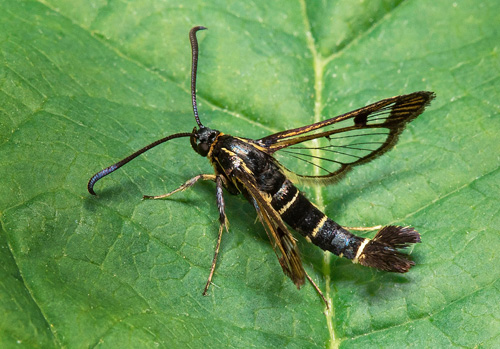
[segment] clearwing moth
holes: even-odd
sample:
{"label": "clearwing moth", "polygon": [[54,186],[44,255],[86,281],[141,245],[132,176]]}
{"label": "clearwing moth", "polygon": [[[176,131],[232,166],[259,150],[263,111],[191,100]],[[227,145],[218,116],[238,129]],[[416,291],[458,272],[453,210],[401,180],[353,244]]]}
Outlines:
{"label": "clearwing moth", "polygon": [[[189,137],[192,148],[203,157],[207,157],[214,169],[214,174],[199,174],[167,194],[156,196],[144,196],[145,199],[162,199],[192,186],[200,180],[214,181],[216,185],[216,201],[219,213],[220,228],[210,272],[203,294],[206,295],[214,273],[224,227],[228,230],[223,193],[224,189],[231,194],[242,194],[255,208],[258,218],[264,227],[284,273],[300,288],[307,278],[328,306],[322,292],[304,270],[296,241],[289,231],[290,226],[311,242],[323,249],[362,265],[392,272],[405,273],[415,264],[400,251],[411,244],[420,242],[420,236],[412,227],[392,226],[381,227],[373,239],[356,236],[329,218],[307,199],[294,184],[328,184],[339,180],[353,167],[375,159],[392,148],[407,124],[420,115],[435,96],[433,92],[422,91],[388,98],[339,116],[305,126],[276,133],[257,140],[231,136],[203,125],[198,115],[196,99],[196,85],[198,53],[197,31],[207,28],[198,26],[191,29],[189,35],[192,51],[191,92],[193,112],[197,125],[192,132],[176,133],[154,142],[92,176],[88,183],[89,194],[96,195],[93,188],[95,183],[153,147],[176,138]],[[302,164],[300,170],[295,172],[290,169],[297,163]]]}

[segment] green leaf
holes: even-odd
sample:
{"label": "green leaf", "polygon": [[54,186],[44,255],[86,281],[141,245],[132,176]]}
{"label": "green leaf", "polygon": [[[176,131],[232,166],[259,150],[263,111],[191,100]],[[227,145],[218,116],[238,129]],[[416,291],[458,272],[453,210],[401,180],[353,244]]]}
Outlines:
{"label": "green leaf", "polygon": [[[288,2],[166,1],[4,1],[0,1],[0,220],[1,226],[0,347],[22,344],[28,347],[163,346],[389,347],[494,346],[499,343],[500,280],[499,275],[500,227],[499,59],[498,54],[500,6],[497,2],[453,1]],[[408,224],[420,231],[423,241],[411,253],[417,265],[405,276],[379,272],[334,257],[298,238],[306,268],[333,303],[329,312],[309,284],[299,290],[285,277],[250,204],[240,198],[225,195],[231,232],[224,235],[213,285],[206,298],[201,295],[210,267],[218,227],[213,183],[203,183],[166,201],[141,201],[141,194],[163,194],[197,174],[213,172],[206,160],[193,153],[186,139],[175,140],[142,156],[96,185],[99,198],[89,196],[85,185],[92,174],[153,141],[174,132],[189,132],[194,125],[189,96],[190,54],[188,31],[194,25],[206,25],[210,31],[200,32],[199,107],[202,122],[223,132],[253,138],[327,118],[393,95],[428,89],[438,95],[428,110],[407,128],[393,152],[357,169],[336,186],[303,189],[331,217],[343,225]]]}

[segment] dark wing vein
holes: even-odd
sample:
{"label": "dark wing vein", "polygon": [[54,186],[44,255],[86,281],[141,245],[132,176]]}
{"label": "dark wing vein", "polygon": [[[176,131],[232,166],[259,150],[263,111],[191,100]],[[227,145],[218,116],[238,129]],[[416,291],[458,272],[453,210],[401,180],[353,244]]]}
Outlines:
{"label": "dark wing vein", "polygon": [[305,272],[303,268],[298,248],[292,235],[278,213],[264,197],[258,189],[253,178],[243,171],[237,170],[235,174],[239,181],[244,185],[247,190],[246,196],[254,206],[258,214],[259,219],[263,225],[269,238],[274,251],[277,256],[284,273],[293,281],[295,285],[299,288],[305,283]]}
{"label": "dark wing vein", "polygon": [[[421,114],[425,108],[435,96],[432,92],[421,91],[406,95],[389,98],[345,114],[327,120],[302,127],[273,134],[256,141],[261,148],[270,154],[275,154],[285,170],[294,178],[303,181],[327,184],[340,178],[352,167],[368,162],[390,150],[396,143],[399,136],[407,124]],[[297,160],[305,166],[297,171],[290,171],[297,167]],[[318,168],[323,172],[318,175],[312,168]],[[375,145],[374,150],[364,145]],[[319,153],[324,152],[325,157]]]}

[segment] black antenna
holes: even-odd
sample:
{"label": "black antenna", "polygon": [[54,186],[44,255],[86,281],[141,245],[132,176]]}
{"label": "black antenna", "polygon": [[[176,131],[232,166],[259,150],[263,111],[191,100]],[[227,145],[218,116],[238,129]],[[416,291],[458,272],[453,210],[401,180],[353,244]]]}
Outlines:
{"label": "black antenna", "polygon": [[185,137],[189,137],[193,136],[193,133],[176,133],[178,134],[173,134],[156,141],[135,152],[127,157],[116,163],[100,171],[90,178],[89,182],[87,187],[90,194],[96,195],[93,189],[94,186],[97,181],[121,167],[148,150],[160,144],[175,138]]}
{"label": "black antenna", "polygon": [[196,36],[196,32],[200,30],[204,30],[208,28],[201,26],[197,26],[190,29],[189,36],[190,40],[192,49],[192,60],[191,83],[191,89],[192,103],[195,119],[199,127],[201,128],[205,127],[201,123],[198,114],[196,98],[196,79],[197,75],[198,55],[198,44]]}
{"label": "black antenna", "polygon": [[[118,162],[100,171],[90,178],[87,187],[90,194],[96,195],[95,191],[92,189],[97,181],[115,171],[143,153],[160,144],[176,138],[185,137],[197,137],[195,133],[178,133],[176,134],[170,135],[154,142],[137,151]],[[192,27],[189,34],[192,50],[192,63],[191,86],[192,103],[195,119],[200,128],[204,128],[199,119],[196,101],[196,81],[198,57],[198,44],[196,36],[196,31],[208,29],[202,26]]]}

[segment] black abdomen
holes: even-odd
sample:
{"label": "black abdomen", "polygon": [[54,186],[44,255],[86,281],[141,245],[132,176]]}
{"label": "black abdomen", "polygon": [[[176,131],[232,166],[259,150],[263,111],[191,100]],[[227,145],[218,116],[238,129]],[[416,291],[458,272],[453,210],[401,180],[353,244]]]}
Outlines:
{"label": "black abdomen", "polygon": [[[286,177],[281,168],[271,156],[255,147],[248,141],[228,136],[222,136],[220,142],[214,147],[213,154],[223,152],[226,156],[219,156],[217,164],[230,182],[233,169],[237,167],[248,175],[252,176],[259,191],[265,193],[264,197],[279,214],[286,223],[316,245],[341,257],[349,258],[355,263],[388,271],[403,273],[407,272],[415,263],[398,250],[406,248],[411,244],[420,242],[420,235],[412,227],[394,226],[386,226],[379,230],[373,239],[363,238],[352,234],[329,218],[311,203]],[[245,194],[245,184],[237,189]]]}
{"label": "black abdomen", "polygon": [[350,259],[354,259],[359,247],[364,239],[356,236],[346,230],[329,218],[309,201],[279,170],[274,173],[274,182],[281,182],[280,186],[273,186],[278,189],[273,192],[266,191],[272,196],[271,204],[287,224],[318,246],[335,254]]}

